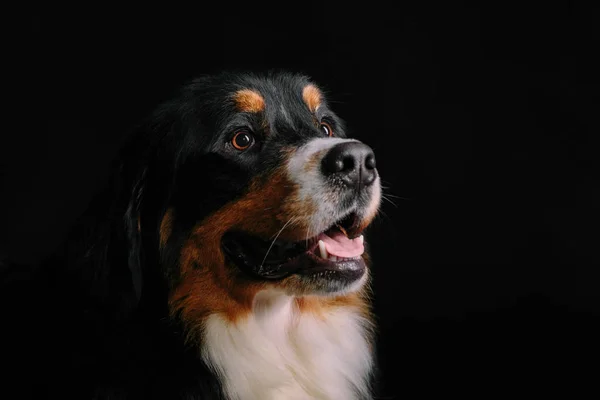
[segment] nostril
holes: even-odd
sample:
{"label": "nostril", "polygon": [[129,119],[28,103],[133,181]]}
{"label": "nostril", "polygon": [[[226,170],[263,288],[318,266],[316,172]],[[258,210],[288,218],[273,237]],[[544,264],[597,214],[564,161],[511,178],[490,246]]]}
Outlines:
{"label": "nostril", "polygon": [[343,160],[343,169],[339,170],[342,171],[352,171],[355,167],[355,159],[354,155],[348,154],[350,155],[346,155]]}
{"label": "nostril", "polygon": [[365,160],[365,167],[368,169],[372,170],[376,168],[376,166],[375,157],[373,153],[369,153],[371,154],[368,154]]}

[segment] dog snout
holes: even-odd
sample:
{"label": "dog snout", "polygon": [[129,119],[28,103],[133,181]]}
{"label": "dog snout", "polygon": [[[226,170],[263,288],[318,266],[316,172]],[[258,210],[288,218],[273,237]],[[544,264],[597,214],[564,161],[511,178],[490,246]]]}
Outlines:
{"label": "dog snout", "polygon": [[377,175],[375,157],[373,150],[366,144],[356,141],[352,141],[338,144],[331,148],[322,160],[321,168],[323,174],[327,177],[336,177],[347,186],[355,188],[359,190],[371,185],[375,180]]}

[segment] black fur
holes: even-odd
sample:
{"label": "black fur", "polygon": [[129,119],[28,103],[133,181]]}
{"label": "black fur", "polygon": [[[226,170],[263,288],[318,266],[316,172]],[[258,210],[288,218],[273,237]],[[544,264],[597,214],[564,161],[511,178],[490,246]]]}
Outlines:
{"label": "black fur", "polygon": [[[305,106],[298,95],[309,80],[302,76],[275,72],[265,78],[249,75],[226,74],[198,79],[186,85],[174,99],[161,106],[128,138],[116,160],[105,190],[99,193],[56,254],[37,268],[4,265],[2,291],[3,362],[6,371],[0,392],[9,393],[9,386],[15,386],[15,398],[44,397],[91,399],[223,399],[219,382],[197,356],[197,349],[184,346],[181,325],[167,316],[167,289],[178,280],[177,259],[181,242],[198,221],[244,191],[250,178],[276,166],[278,149],[284,144],[298,143],[322,133],[300,108]],[[282,101],[288,106],[289,118],[285,119],[275,110],[269,113],[270,137],[258,147],[242,155],[232,154],[223,144],[237,127],[258,125],[250,116],[233,118],[232,104],[226,97],[239,88],[255,87],[268,96],[274,94],[272,87],[284,88]],[[158,248],[160,218],[169,206],[178,213],[171,240],[161,259]],[[322,109],[339,137],[345,137],[343,123],[324,105]]]}

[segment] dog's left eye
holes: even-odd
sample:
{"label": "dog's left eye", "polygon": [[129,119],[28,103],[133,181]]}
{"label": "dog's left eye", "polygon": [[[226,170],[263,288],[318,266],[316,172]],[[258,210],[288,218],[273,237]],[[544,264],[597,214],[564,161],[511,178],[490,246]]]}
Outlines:
{"label": "dog's left eye", "polygon": [[320,128],[325,134],[326,135],[330,137],[333,136],[333,131],[331,127],[328,123],[325,122],[321,122],[320,127]]}
{"label": "dog's left eye", "polygon": [[251,146],[254,142],[254,138],[249,132],[245,131],[237,131],[231,141],[234,148],[241,151],[245,150]]}

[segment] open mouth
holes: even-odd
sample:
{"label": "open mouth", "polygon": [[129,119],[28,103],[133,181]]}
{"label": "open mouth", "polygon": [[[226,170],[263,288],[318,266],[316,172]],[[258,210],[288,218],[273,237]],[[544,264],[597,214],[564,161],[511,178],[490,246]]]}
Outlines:
{"label": "open mouth", "polygon": [[297,242],[289,242],[282,240],[265,240],[253,235],[244,232],[232,231],[223,236],[223,248],[226,254],[239,268],[255,277],[263,279],[280,279],[293,274],[321,276],[340,279],[355,279],[362,276],[366,267],[362,255],[364,251],[363,237],[360,228],[360,220],[356,213],[352,212],[326,230],[311,238]]}

